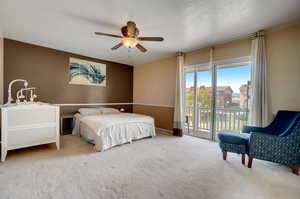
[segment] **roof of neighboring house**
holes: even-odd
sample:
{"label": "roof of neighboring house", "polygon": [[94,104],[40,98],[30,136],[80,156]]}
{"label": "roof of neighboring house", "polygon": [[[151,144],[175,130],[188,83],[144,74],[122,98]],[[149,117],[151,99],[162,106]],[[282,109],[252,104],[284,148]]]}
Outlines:
{"label": "roof of neighboring house", "polygon": [[187,92],[195,90],[194,89],[194,87],[188,87],[190,88],[185,88],[185,89]]}

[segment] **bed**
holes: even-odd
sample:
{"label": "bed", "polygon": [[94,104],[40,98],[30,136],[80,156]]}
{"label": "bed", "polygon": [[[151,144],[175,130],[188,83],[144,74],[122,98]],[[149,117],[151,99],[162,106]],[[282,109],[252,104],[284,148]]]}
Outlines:
{"label": "bed", "polygon": [[79,109],[79,113],[75,113],[75,126],[73,130],[72,134],[82,137],[86,141],[95,145],[94,146],[96,151],[103,151],[113,147],[121,144],[130,143],[134,140],[142,139],[142,138],[155,136],[154,119],[149,116],[131,113],[122,113],[115,109],[104,108],[100,108],[93,111],[86,109],[87,113]]}

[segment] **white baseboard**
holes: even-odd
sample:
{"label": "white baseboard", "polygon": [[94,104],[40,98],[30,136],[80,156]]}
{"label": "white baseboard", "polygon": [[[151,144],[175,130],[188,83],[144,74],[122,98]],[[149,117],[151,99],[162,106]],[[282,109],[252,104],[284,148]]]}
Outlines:
{"label": "white baseboard", "polygon": [[173,133],[173,131],[171,130],[161,128],[155,127],[156,130],[163,134],[172,135]]}

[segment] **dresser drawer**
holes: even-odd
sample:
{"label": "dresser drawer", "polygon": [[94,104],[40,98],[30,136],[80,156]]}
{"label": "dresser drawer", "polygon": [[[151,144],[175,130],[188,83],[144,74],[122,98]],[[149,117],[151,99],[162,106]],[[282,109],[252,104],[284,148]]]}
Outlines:
{"label": "dresser drawer", "polygon": [[42,144],[53,141],[54,143],[56,140],[56,127],[54,126],[52,127],[44,127],[34,128],[20,129],[8,130],[7,135],[7,144],[8,150],[13,149]]}
{"label": "dresser drawer", "polygon": [[55,122],[56,120],[56,110],[53,108],[42,108],[40,109],[14,109],[7,112],[7,122],[8,127],[11,127],[23,125],[38,124],[48,122]]}

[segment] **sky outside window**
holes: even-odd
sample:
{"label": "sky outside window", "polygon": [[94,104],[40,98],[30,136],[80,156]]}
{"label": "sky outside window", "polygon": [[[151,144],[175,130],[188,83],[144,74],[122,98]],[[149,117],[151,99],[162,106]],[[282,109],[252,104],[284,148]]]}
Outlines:
{"label": "sky outside window", "polygon": [[[242,84],[247,84],[247,81],[251,80],[250,79],[251,73],[251,69],[249,65],[245,66],[219,69],[217,71],[217,86],[230,86],[234,92],[235,93],[239,93],[239,89]],[[211,72],[209,71],[205,71],[197,73],[198,77],[197,76],[198,81],[200,84],[200,86],[204,85],[210,87],[211,85]],[[194,73],[186,73],[186,88],[193,87],[194,85]]]}

